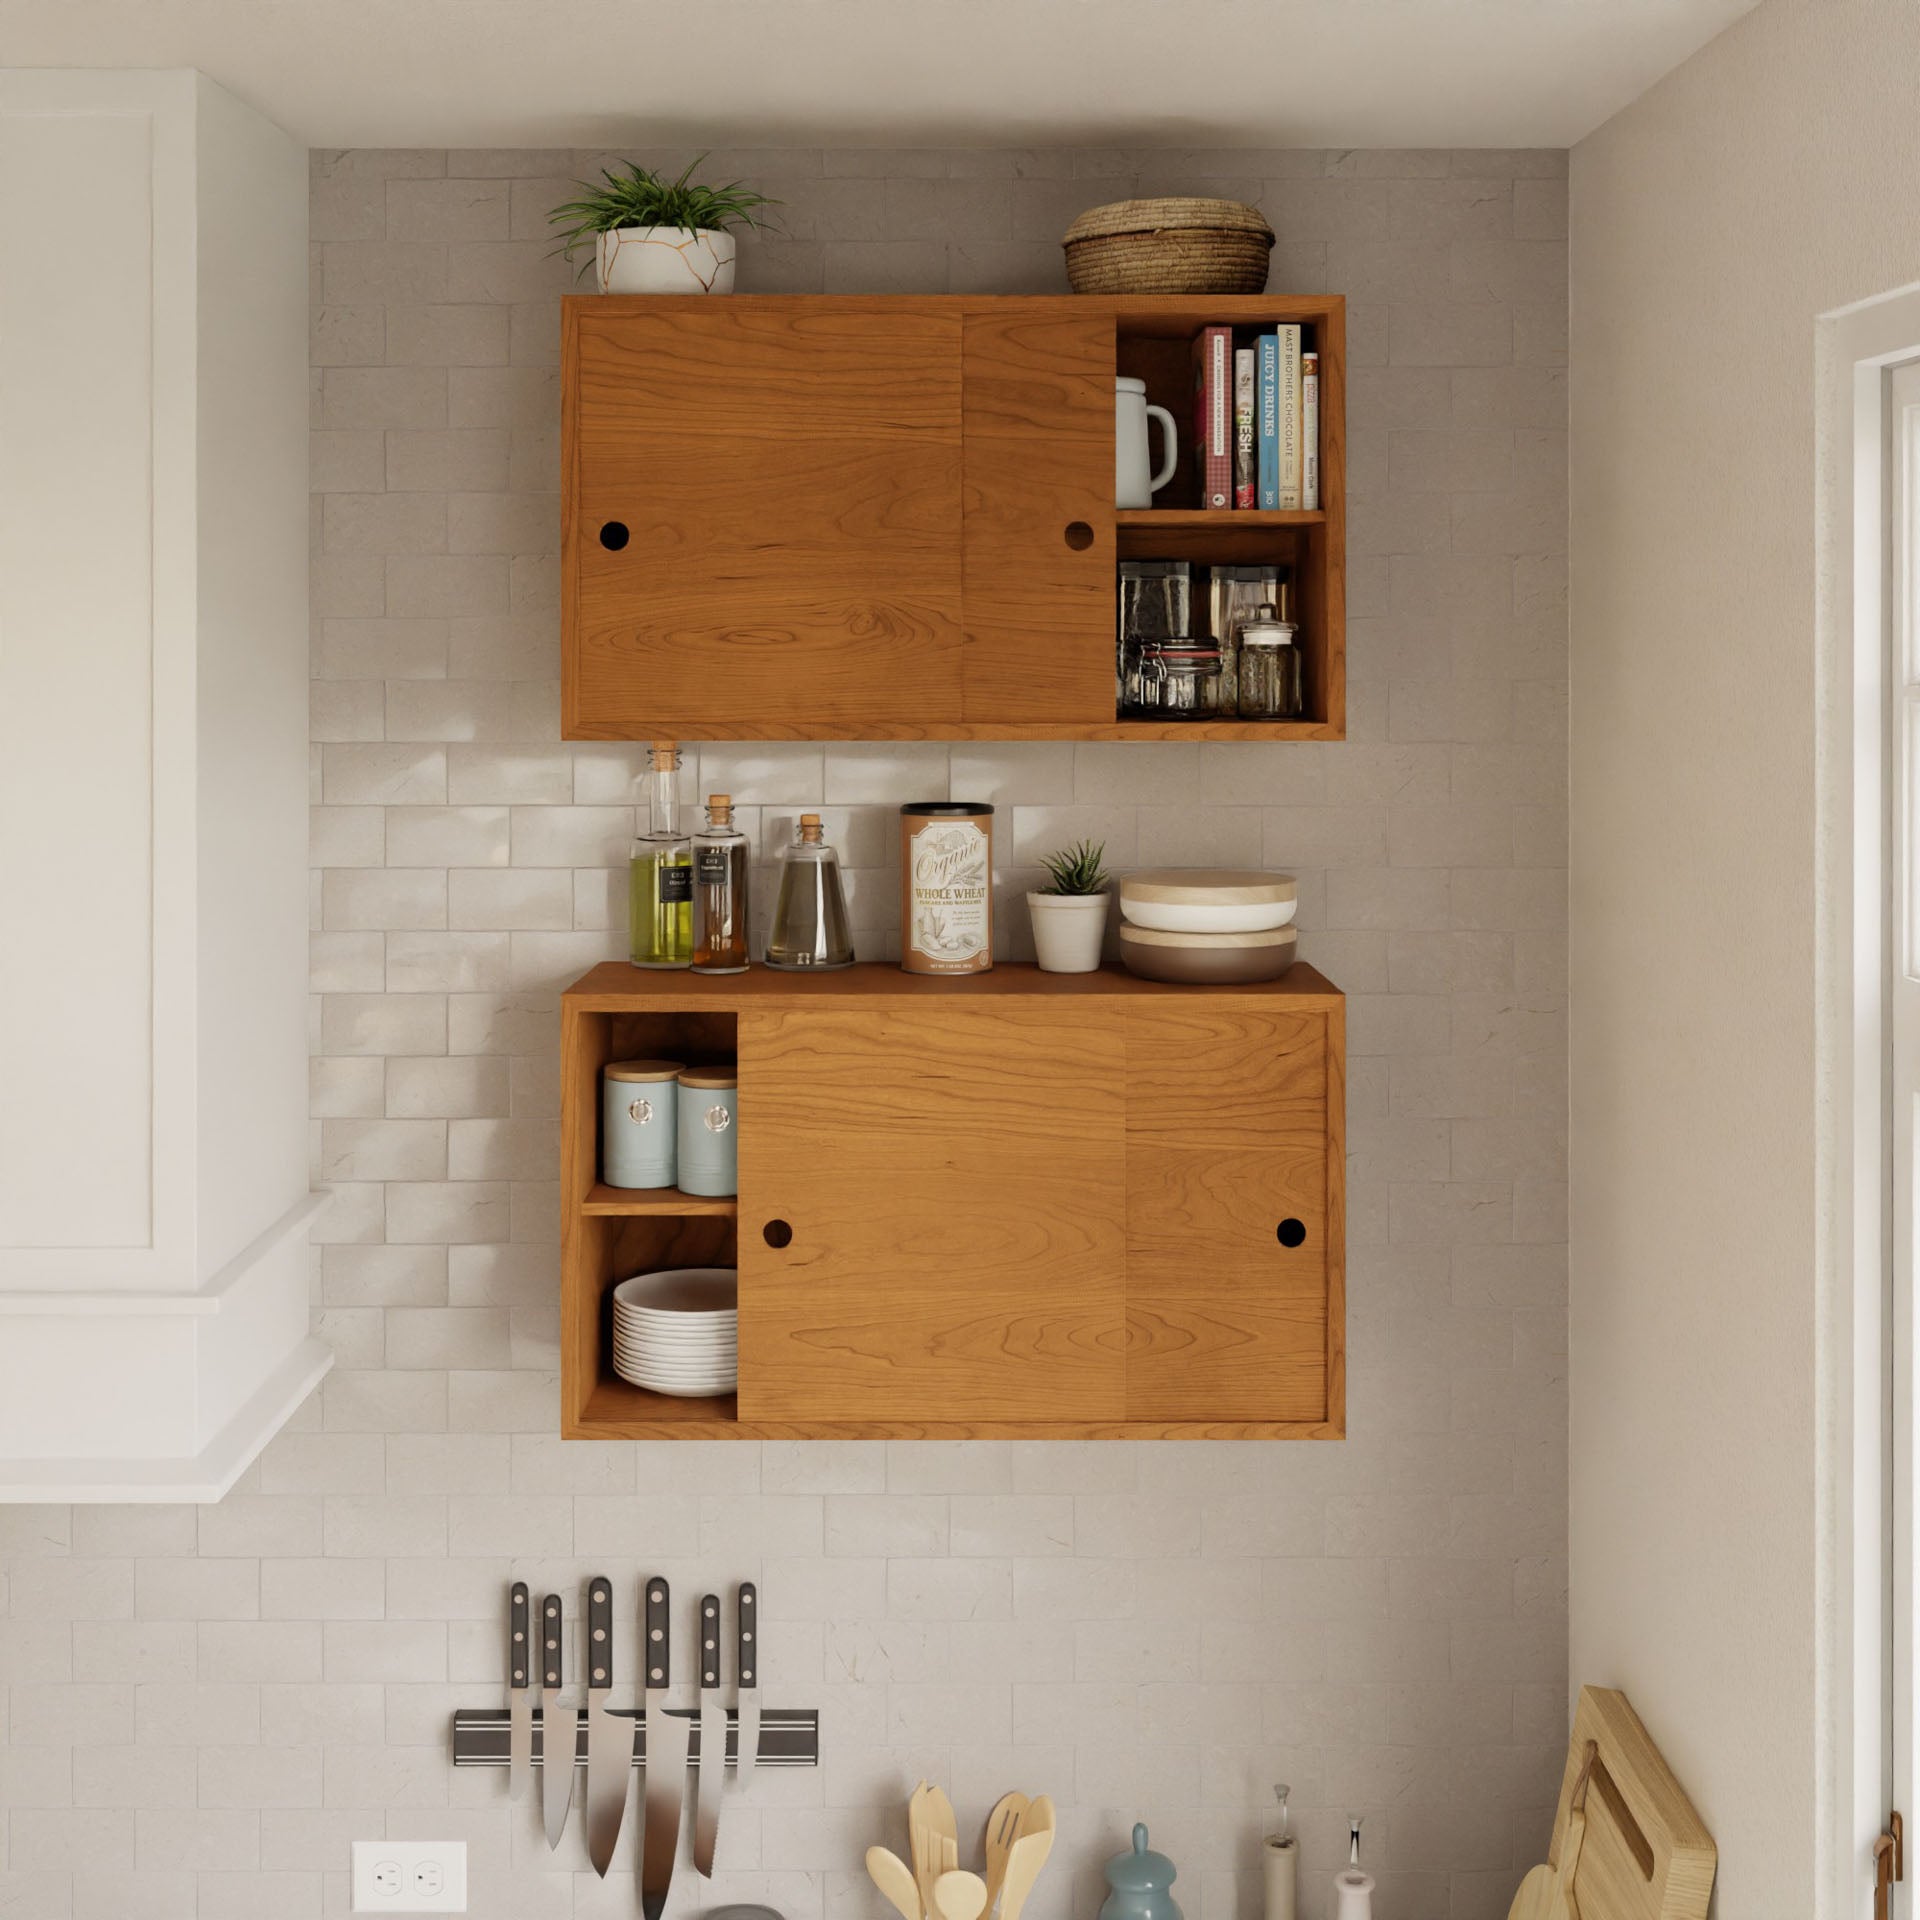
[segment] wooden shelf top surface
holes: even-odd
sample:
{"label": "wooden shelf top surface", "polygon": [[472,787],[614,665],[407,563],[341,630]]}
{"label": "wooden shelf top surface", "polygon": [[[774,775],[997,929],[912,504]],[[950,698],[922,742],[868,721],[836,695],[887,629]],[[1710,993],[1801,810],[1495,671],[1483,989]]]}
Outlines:
{"label": "wooden shelf top surface", "polygon": [[1145,509],[1116,509],[1113,516],[1116,527],[1125,530],[1196,529],[1227,530],[1231,529],[1250,530],[1269,527],[1322,525],[1328,517],[1325,509],[1293,510],[1149,508]]}
{"label": "wooden shelf top surface", "polygon": [[702,975],[688,971],[640,969],[626,962],[607,960],[568,986],[565,999],[580,1012],[615,1012],[639,1008],[704,1007],[723,1010],[774,1003],[996,999],[1014,995],[1064,999],[1219,998],[1323,1006],[1344,996],[1308,962],[1297,962],[1275,981],[1237,986],[1182,986],[1142,980],[1113,964],[1087,974],[1047,974],[1031,963],[1002,962],[985,974],[938,976],[908,974],[893,962],[858,963],[851,968],[808,976],[757,966],[742,974]]}

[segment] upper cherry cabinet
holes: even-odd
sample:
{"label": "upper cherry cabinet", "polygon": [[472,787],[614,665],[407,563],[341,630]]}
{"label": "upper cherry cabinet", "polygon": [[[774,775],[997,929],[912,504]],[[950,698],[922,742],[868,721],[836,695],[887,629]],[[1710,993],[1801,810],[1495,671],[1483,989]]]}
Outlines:
{"label": "upper cherry cabinet", "polygon": [[[1072,297],[838,297],[583,298],[564,303],[563,729],[568,738],[1344,737],[1343,303],[1336,299],[1109,300]],[[1254,328],[1304,321],[1321,356],[1323,507],[1312,513],[1203,513],[1173,485],[1151,512],[1115,513],[1113,377],[1144,378],[1151,399],[1190,419],[1189,342],[1209,322]],[[1285,565],[1294,579],[1310,717],[1286,723],[1141,724],[1115,718],[1115,562],[1126,557]]]}

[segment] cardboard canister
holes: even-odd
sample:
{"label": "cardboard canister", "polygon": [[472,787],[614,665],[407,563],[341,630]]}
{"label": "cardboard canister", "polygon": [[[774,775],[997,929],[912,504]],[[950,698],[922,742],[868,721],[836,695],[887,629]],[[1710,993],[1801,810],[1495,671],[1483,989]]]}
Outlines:
{"label": "cardboard canister", "polygon": [[923,974],[973,974],[991,970],[993,945],[992,836],[994,809],[990,804],[931,800],[901,807],[902,900],[901,965],[905,971]]}

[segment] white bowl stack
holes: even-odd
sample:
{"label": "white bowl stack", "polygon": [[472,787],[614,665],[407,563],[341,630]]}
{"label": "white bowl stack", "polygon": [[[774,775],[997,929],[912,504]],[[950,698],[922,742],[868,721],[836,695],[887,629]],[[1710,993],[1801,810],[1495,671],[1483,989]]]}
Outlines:
{"label": "white bowl stack", "polygon": [[621,1379],[651,1391],[677,1397],[706,1397],[734,1393],[737,1388],[737,1273],[735,1269],[687,1268],[640,1274],[619,1282],[613,1290],[613,1369]]}

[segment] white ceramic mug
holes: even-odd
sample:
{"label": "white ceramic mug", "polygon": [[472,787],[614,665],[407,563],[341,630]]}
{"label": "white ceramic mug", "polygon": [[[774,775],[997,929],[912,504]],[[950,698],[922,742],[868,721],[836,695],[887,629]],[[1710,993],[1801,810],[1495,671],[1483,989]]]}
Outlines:
{"label": "white ceramic mug", "polygon": [[[1151,507],[1153,494],[1172,478],[1178,459],[1178,439],[1175,419],[1167,409],[1146,403],[1144,380],[1119,376],[1116,380],[1116,506],[1123,509]],[[1158,418],[1164,435],[1164,460],[1157,472],[1151,468],[1148,439],[1148,418]]]}

